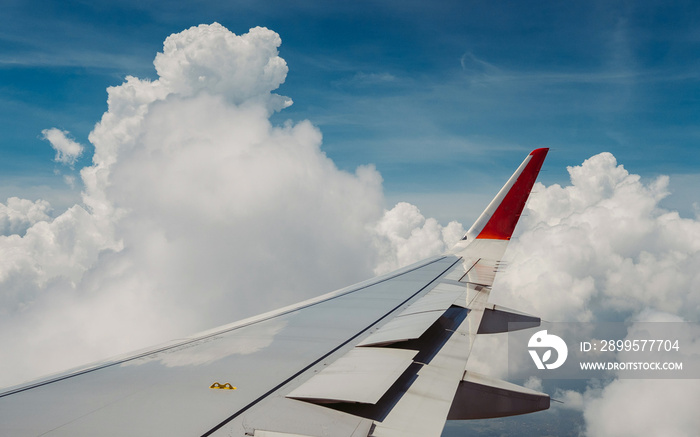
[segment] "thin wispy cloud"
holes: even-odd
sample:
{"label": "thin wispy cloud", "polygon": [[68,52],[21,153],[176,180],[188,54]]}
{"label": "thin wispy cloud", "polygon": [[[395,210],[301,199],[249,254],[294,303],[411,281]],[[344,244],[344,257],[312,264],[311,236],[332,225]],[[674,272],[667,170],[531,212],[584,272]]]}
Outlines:
{"label": "thin wispy cloud", "polygon": [[644,69],[640,67],[632,68],[627,64],[613,65],[595,70],[583,71],[579,68],[571,68],[569,72],[564,68],[560,71],[535,70],[523,69],[513,70],[506,67],[498,66],[476,56],[469,51],[460,58],[460,64],[462,71],[469,80],[475,83],[488,84],[508,83],[526,85],[539,85],[544,86],[556,84],[601,84],[624,85],[634,82],[643,83],[658,83],[691,80],[700,80],[700,74],[694,69],[682,71],[659,68]]}
{"label": "thin wispy cloud", "polygon": [[5,68],[18,67],[24,68],[31,67],[64,67],[87,68],[103,70],[121,70],[134,67],[142,64],[142,59],[132,55],[124,54],[101,52],[77,51],[65,51],[57,53],[53,52],[52,53],[40,52],[25,52],[13,54],[4,54],[0,55],[0,65]]}

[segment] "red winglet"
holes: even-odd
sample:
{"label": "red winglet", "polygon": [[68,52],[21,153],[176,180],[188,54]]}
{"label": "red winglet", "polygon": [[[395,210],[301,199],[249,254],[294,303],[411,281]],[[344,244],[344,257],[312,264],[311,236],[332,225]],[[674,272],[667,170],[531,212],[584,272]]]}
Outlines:
{"label": "red winglet", "polygon": [[547,148],[540,148],[531,152],[526,160],[529,159],[525,167],[517,177],[517,179],[509,190],[488,221],[476,238],[479,239],[489,239],[508,240],[510,239],[534,184],[549,149]]}

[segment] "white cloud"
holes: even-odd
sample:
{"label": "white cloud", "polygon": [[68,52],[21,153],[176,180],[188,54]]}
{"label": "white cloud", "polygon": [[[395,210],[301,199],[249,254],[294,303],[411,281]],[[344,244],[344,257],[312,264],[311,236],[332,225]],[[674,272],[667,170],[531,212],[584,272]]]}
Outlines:
{"label": "white cloud", "polygon": [[[583,395],[584,415],[586,422],[588,435],[600,435],[631,436],[643,434],[647,435],[690,436],[696,435],[700,424],[700,417],[696,414],[697,406],[700,402],[700,381],[696,379],[624,379],[623,372],[619,372],[620,377],[604,387],[588,389]],[[648,309],[637,314],[628,329],[627,339],[648,337],[649,330],[648,322],[664,323],[665,327],[663,331],[669,339],[677,340],[681,348],[672,354],[657,350],[649,351],[642,356],[632,351],[617,352],[618,362],[681,362],[686,369],[697,369],[700,352],[700,330],[697,325],[683,325],[681,316]]]}
{"label": "white cloud", "polygon": [[[383,213],[382,178],[372,166],[361,166],[353,174],[339,170],[321,150],[321,132],[308,121],[272,126],[268,116],[292,102],[271,92],[285,80],[287,65],[278,55],[279,35],[260,27],[238,37],[218,24],[197,26],[169,37],[154,62],[160,78],[151,81],[130,77],[121,85],[108,88],[108,110],[88,137],[95,148],[93,165],[81,169],[84,201],[52,220],[37,221],[24,212],[23,225],[9,224],[9,236],[0,238],[0,300],[4,317],[0,318],[0,352],[4,367],[1,385],[185,335],[306,298],[370,277],[379,259],[373,230]],[[450,234],[432,222],[422,240]],[[14,233],[22,226],[27,229],[24,236]]]}
{"label": "white cloud", "polygon": [[587,436],[637,436],[642,435],[665,436],[695,436],[700,426],[700,417],[697,413],[697,407],[700,402],[700,380],[674,380],[652,379],[647,380],[629,379],[619,379],[614,381],[602,389],[600,396],[588,401],[584,409]]}
{"label": "white cloud", "polygon": [[253,100],[274,100],[274,106],[280,109],[291,104],[290,99],[269,93],[284,83],[288,69],[285,61],[278,56],[277,48],[282,44],[279,35],[264,28],[258,27],[252,29],[246,34],[237,37],[218,23],[203,25],[169,37],[164,41],[164,50],[156,56],[154,63],[159,76],[159,82],[172,92],[182,96],[191,96],[203,91],[213,94],[225,96],[231,103],[240,104]]}
{"label": "white cloud", "polygon": [[521,228],[525,230],[511,246],[507,256],[513,260],[508,270],[499,278],[495,296],[514,306],[519,304],[532,310],[536,301],[541,316],[550,321],[595,321],[598,313],[611,311],[624,316],[651,308],[681,315],[690,320],[697,320],[700,310],[700,296],[688,292],[700,284],[700,221],[682,218],[675,212],[664,210],[657,205],[667,193],[668,178],[661,177],[645,185],[638,175],[629,174],[608,152],[587,159],[581,166],[569,168],[573,185],[565,187],[554,185],[546,187],[539,184],[528,205],[529,211]]}
{"label": "white cloud", "polygon": [[534,390],[538,391],[542,391],[542,380],[539,378],[532,376],[527,379],[523,385],[528,388]]}
{"label": "white cloud", "polygon": [[63,178],[64,182],[71,188],[75,188],[76,180],[75,176],[71,175],[64,175]]}
{"label": "white cloud", "polygon": [[42,200],[32,201],[15,197],[9,197],[6,204],[0,203],[0,235],[23,234],[31,226],[38,222],[51,219],[48,214],[51,210],[49,202]]}
{"label": "white cloud", "polygon": [[51,145],[56,151],[55,161],[68,165],[73,165],[84,150],[83,146],[68,137],[69,132],[54,128],[42,130],[43,138],[49,141]]}
{"label": "white cloud", "polygon": [[447,226],[443,227],[433,218],[425,218],[417,207],[401,201],[391,210],[385,211],[384,215],[374,228],[375,238],[374,244],[379,252],[381,261],[374,270],[376,274],[382,274],[434,255],[443,253],[463,237],[466,232],[461,224],[451,221]]}
{"label": "white cloud", "polygon": [[[560,408],[576,410],[583,411],[585,403],[584,394],[578,392],[574,390],[562,390],[558,389],[552,397],[552,398],[557,401],[554,405]],[[592,392],[588,391],[587,394]]]}
{"label": "white cloud", "polygon": [[[529,210],[521,225],[519,237],[512,242],[507,257],[512,259],[506,272],[497,279],[491,299],[511,307],[535,313],[550,321],[628,321],[630,334],[637,328],[636,321],[698,320],[700,316],[700,296],[693,292],[700,283],[700,221],[681,218],[678,213],[662,209],[658,204],[667,194],[668,178],[663,176],[645,184],[638,175],[631,174],[607,152],[592,157],[579,166],[570,167],[571,185],[567,187],[538,185],[528,205]],[[587,435],[631,436],[636,435],[696,435],[700,422],[694,409],[700,400],[700,387],[695,380],[639,380],[617,379],[602,387],[591,387],[582,393],[570,390],[558,390],[553,397],[563,399],[569,408],[583,410]],[[682,341],[688,351],[697,351],[700,340],[700,333],[688,330]]]}

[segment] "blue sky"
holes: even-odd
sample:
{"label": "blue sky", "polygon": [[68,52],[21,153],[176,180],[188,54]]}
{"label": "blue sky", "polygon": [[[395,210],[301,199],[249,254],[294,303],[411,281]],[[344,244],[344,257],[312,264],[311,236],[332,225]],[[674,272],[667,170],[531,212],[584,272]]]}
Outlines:
{"label": "blue sky", "polygon": [[324,150],[341,169],[353,170],[359,164],[374,163],[384,177],[387,201],[409,200],[445,222],[454,211],[445,211],[448,195],[485,190],[484,202],[531,148],[545,146],[553,148],[541,181],[567,183],[566,168],[602,151],[610,151],[631,171],[649,179],[659,174],[672,174],[672,188],[677,194],[666,202],[688,216],[699,197],[681,183],[694,182],[699,161],[698,100],[700,30],[697,26],[700,8],[692,2],[499,2],[449,1],[429,3],[416,1],[354,2],[169,2],[167,6],[151,1],[91,2],[5,1],[0,32],[0,185],[5,186],[0,195],[32,195],[38,186],[57,197],[77,194],[80,186],[71,190],[57,173],[52,150],[40,131],[54,126],[64,130],[88,148],[76,170],[92,158],[87,136],[106,108],[106,87],[120,84],[126,75],[155,78],[152,61],[166,36],[194,25],[216,21],[238,34],[258,25],[269,27],[282,36],[281,54],[291,69],[279,93],[291,97],[295,104],[276,116],[275,121],[309,119],[324,132]]}
{"label": "blue sky", "polygon": [[[265,26],[281,34],[280,54],[290,66],[286,81],[277,92],[292,98],[295,104],[272,117],[274,122],[309,120],[323,132],[323,149],[339,168],[350,171],[363,164],[374,164],[383,177],[388,209],[402,199],[419,206],[425,216],[438,218],[443,224],[455,218],[467,227],[530,150],[539,147],[552,148],[539,179],[546,184],[568,184],[567,166],[573,166],[598,153],[609,151],[632,173],[650,181],[662,174],[670,175],[673,194],[663,204],[689,217],[696,213],[692,203],[700,201],[699,101],[700,97],[700,7],[693,2],[441,1],[367,1],[345,2],[313,1],[157,2],[150,0],[116,2],[5,0],[0,23],[0,203],[10,196],[50,200],[56,216],[79,199],[81,185],[69,186],[63,179],[89,164],[93,154],[88,135],[107,108],[107,87],[121,85],[127,75],[156,79],[153,60],[167,36],[198,24],[218,22],[239,35],[256,26]],[[535,428],[541,431],[553,426],[570,431],[572,421],[583,422],[579,414],[572,419],[564,409],[544,414],[469,425],[484,436]],[[53,161],[55,153],[41,131],[55,127],[66,131],[87,150],[72,168]],[[461,435],[464,425],[449,424],[444,435]]]}

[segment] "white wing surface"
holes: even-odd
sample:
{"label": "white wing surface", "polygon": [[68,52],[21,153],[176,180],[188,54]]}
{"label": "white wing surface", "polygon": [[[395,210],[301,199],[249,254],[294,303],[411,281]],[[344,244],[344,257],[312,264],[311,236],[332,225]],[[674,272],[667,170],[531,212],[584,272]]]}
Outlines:
{"label": "white wing surface", "polygon": [[0,392],[0,436],[255,436],[278,437],[307,436],[322,437],[439,436],[447,419],[460,420],[521,414],[549,408],[549,396],[466,370],[471,349],[477,335],[508,331],[508,322],[526,322],[538,327],[540,319],[486,303],[496,271],[548,150],[536,149],[525,160],[466,235],[449,253],[317,298],[120,359],[108,361]]}

